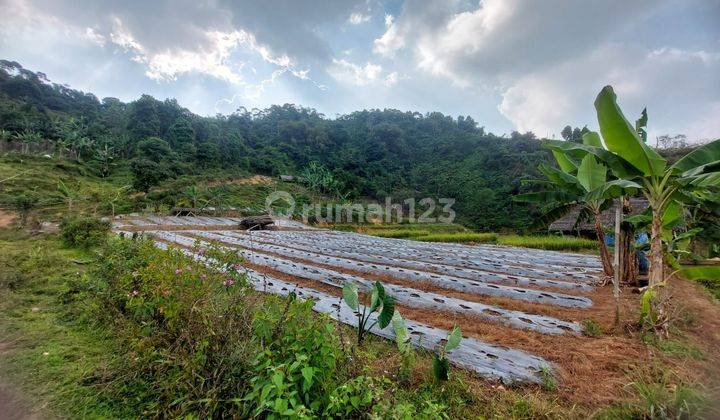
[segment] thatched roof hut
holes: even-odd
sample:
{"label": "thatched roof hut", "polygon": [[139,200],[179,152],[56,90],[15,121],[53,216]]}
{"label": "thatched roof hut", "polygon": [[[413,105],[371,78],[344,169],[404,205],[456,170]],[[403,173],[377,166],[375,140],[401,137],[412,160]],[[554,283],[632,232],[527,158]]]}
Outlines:
{"label": "thatched roof hut", "polygon": [[[578,223],[578,218],[580,214],[580,207],[577,206],[564,216],[556,220],[548,226],[548,231],[553,232],[559,232],[571,234],[576,233],[580,234],[587,233],[594,233],[594,224],[593,220],[588,220]],[[630,204],[631,210],[629,215],[635,215],[643,212],[648,208],[648,203],[646,199],[642,197],[630,197]],[[611,228],[615,222],[615,212],[617,207],[616,202],[601,214],[601,220],[605,228]]]}

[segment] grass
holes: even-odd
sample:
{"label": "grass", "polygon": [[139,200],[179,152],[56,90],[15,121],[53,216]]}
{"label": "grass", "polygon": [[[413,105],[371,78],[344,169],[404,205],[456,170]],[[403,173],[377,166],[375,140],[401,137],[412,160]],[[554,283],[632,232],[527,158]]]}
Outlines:
{"label": "grass", "polygon": [[[61,180],[73,193],[72,204],[73,212],[110,214],[110,200],[114,199],[120,188],[132,185],[132,175],[128,167],[118,167],[106,178],[100,177],[89,165],[76,163],[70,160],[28,155],[7,154],[0,156],[0,180],[21,174],[0,184],[0,208],[14,208],[16,200],[23,195],[36,197],[32,215],[44,220],[59,220],[68,210],[68,200],[59,190],[58,185]],[[217,170],[200,175],[184,175],[174,179],[170,179],[151,189],[147,195],[129,190],[122,192],[115,202],[116,213],[142,212],[147,209],[163,212],[176,205],[190,205],[185,193],[189,187],[195,186],[199,192],[199,205],[211,198],[211,191],[220,192],[226,205],[238,208],[246,214],[264,213],[266,197],[275,190],[280,189],[290,192],[299,204],[309,201],[308,191],[302,185],[283,183],[273,178],[252,176],[248,173]]]}
{"label": "grass", "polygon": [[78,314],[73,306],[67,304],[74,292],[68,287],[69,281],[83,275],[87,265],[73,263],[86,260],[91,257],[82,251],[63,249],[56,238],[44,236],[32,237],[5,230],[0,241],[0,314],[0,337],[7,350],[1,353],[0,375],[11,381],[18,395],[33,395],[33,403],[37,408],[46,405],[50,412],[63,413],[71,417],[107,418],[128,416],[122,401],[106,398],[94,384],[108,366],[119,362],[112,357],[117,343],[90,320]]}
{"label": "grass", "polygon": [[505,236],[499,236],[497,244],[502,245],[533,248],[548,250],[567,251],[572,251],[593,250],[597,248],[597,242],[589,239],[565,236],[530,236],[509,235]]}
{"label": "grass", "polygon": [[464,243],[494,243],[498,240],[498,235],[494,233],[457,232],[459,233],[439,233],[420,236],[415,239],[428,242],[441,242]]}
{"label": "grass", "polygon": [[331,226],[332,229],[346,231],[354,231],[379,237],[408,239],[429,242],[463,243],[472,244],[483,243],[561,251],[591,251],[597,249],[597,241],[569,236],[536,236],[502,235],[490,232],[474,232],[458,224],[429,224],[409,223],[405,224],[389,223],[376,225],[340,224]]}

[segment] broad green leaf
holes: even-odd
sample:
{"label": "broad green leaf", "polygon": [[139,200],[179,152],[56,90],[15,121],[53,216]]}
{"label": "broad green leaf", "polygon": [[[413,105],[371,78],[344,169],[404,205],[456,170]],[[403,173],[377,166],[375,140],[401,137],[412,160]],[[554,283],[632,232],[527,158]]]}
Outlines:
{"label": "broad green leaf", "polygon": [[690,171],[698,167],[720,160],[720,138],[694,150],[676,162],[671,168],[676,173],[682,173]]}
{"label": "broad green leaf", "polygon": [[605,183],[601,186],[589,192],[585,197],[585,202],[595,202],[617,198],[623,195],[634,195],[637,191],[642,189],[642,186],[636,182],[622,179],[614,180]]}
{"label": "broad green leaf", "polygon": [[573,186],[577,186],[578,184],[577,178],[570,174],[566,173],[561,170],[545,164],[539,164],[538,170],[550,180],[559,186],[571,188]]}
{"label": "broad green leaf", "polygon": [[551,151],[557,162],[559,167],[563,172],[568,173],[572,172],[577,169],[577,163],[564,153],[556,150]]}
{"label": "broad green leaf", "polygon": [[370,312],[374,312],[385,297],[386,296],[384,288],[380,282],[376,281],[373,286],[372,290]]}
{"label": "broad green leaf", "polygon": [[666,206],[662,216],[662,226],[666,228],[671,228],[675,226],[682,221],[682,205],[675,200],[671,200]]}
{"label": "broad green leaf", "polygon": [[720,160],[701,165],[680,174],[680,177],[691,177],[700,175],[708,173],[720,172]]}
{"label": "broad green leaf", "polygon": [[455,326],[452,331],[449,335],[446,342],[445,347],[445,351],[448,352],[458,347],[462,339],[462,335],[461,330],[459,326]]}
{"label": "broad green leaf", "polygon": [[583,144],[589,146],[601,148],[603,147],[600,135],[597,132],[593,131],[587,131],[583,136]]}
{"label": "broad green leaf", "polygon": [[359,306],[358,291],[357,286],[353,283],[348,282],[344,285],[342,290],[344,299],[346,303],[349,307],[355,311],[357,311]]}
{"label": "broad green leaf", "polygon": [[393,315],[395,311],[395,299],[391,296],[385,295],[382,299],[382,308],[378,317],[378,326],[382,329],[388,326],[392,319]]}
{"label": "broad green leaf", "polygon": [[682,240],[689,239],[695,236],[699,233],[703,231],[703,228],[694,228],[685,232],[678,234],[675,238],[676,241],[680,241]]}
{"label": "broad green leaf", "polygon": [[584,187],[586,191],[591,191],[604,185],[606,180],[607,167],[597,161],[594,155],[588,154],[582,160],[578,168],[577,178],[580,184]]}
{"label": "broad green leaf", "polygon": [[369,309],[371,313],[375,311],[379,305],[380,301],[379,293],[378,292],[377,287],[373,286],[371,294],[371,302],[370,307]]}
{"label": "broad green leaf", "polygon": [[391,321],[392,322],[393,330],[395,333],[395,338],[397,346],[400,348],[406,345],[410,339],[408,330],[405,321],[397,310],[395,310]]}
{"label": "broad green leaf", "polygon": [[306,366],[301,369],[301,374],[304,380],[303,388],[307,390],[308,389],[312,386],[314,373],[315,372],[315,368],[308,366]]}
{"label": "broad green leaf", "polygon": [[691,185],[698,188],[720,188],[720,172],[714,172],[691,177],[685,178],[681,180],[682,183]]}
{"label": "broad green leaf", "polygon": [[636,121],[635,126],[636,131],[643,142],[647,143],[647,133],[645,129],[647,125],[648,119],[647,109],[645,107],[641,113],[641,117]]}
{"label": "broad green leaf", "polygon": [[589,153],[593,154],[602,162],[611,169],[614,174],[619,178],[630,178],[641,173],[634,166],[619,156],[601,147],[597,147],[571,142],[552,140],[543,140],[543,147],[552,150],[559,150],[565,152],[570,156],[579,160]]}
{"label": "broad green leaf", "polygon": [[594,101],[601,133],[605,145],[608,150],[620,156],[638,169],[646,176],[660,175],[665,170],[666,160],[642,141],[635,130],[626,119],[617,103],[617,98],[611,86],[605,86]]}

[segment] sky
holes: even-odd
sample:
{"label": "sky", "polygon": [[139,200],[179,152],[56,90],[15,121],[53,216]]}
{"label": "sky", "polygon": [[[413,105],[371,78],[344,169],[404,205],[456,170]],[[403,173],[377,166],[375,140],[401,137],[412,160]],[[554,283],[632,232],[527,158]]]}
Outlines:
{"label": "sky", "polygon": [[481,0],[378,0],[356,1],[334,0],[176,0],[138,1],[0,0],[0,58],[16,61],[28,69],[45,73],[52,81],[104,97],[115,97],[128,102],[147,92],[159,99],[174,98],[182,105],[201,115],[229,114],[241,107],[249,109],[287,103],[315,108],[330,118],[361,109],[382,108],[472,116],[480,125],[497,134],[532,131],[540,137],[557,137],[565,125],[597,127],[593,99],[604,85],[613,85],[628,119],[634,120],[647,106],[650,143],[658,135],[686,134],[691,142],[720,137],[720,0]]}

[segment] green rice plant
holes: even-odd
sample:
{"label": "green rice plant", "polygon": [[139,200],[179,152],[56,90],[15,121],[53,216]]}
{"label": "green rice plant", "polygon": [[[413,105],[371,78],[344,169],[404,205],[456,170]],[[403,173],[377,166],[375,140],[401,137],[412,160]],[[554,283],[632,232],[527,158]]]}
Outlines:
{"label": "green rice plant", "polygon": [[523,247],[542,249],[546,250],[569,251],[592,250],[598,249],[596,241],[582,238],[563,236],[530,236],[508,235],[498,237],[498,244],[503,245]]}
{"label": "green rice plant", "polygon": [[433,373],[436,380],[441,381],[447,381],[449,378],[449,373],[450,369],[449,362],[447,358],[447,352],[457,348],[459,346],[462,339],[461,327],[455,326],[448,336],[444,346],[439,346],[438,351],[434,354],[433,361]]}
{"label": "green rice plant", "polygon": [[413,239],[422,236],[426,236],[430,234],[428,230],[385,230],[375,231],[369,230],[371,231],[366,232],[371,235],[380,237],[389,238],[398,238]]}
{"label": "green rice plant", "polygon": [[[344,302],[356,313],[358,319],[357,330],[358,340],[358,344],[361,344],[366,334],[372,327],[376,325],[382,330],[389,325],[395,312],[395,299],[391,296],[386,294],[384,288],[381,283],[376,281],[373,286],[369,305],[362,305],[362,312],[360,312],[359,294],[357,285],[349,282],[344,285],[342,290]],[[376,321],[368,326],[370,315],[379,309],[379,314]]]}
{"label": "green rice plant", "polygon": [[438,233],[421,236],[414,238],[414,239],[427,242],[441,242],[464,243],[493,243],[497,241],[498,235],[495,233],[484,233],[462,232],[455,233]]}

